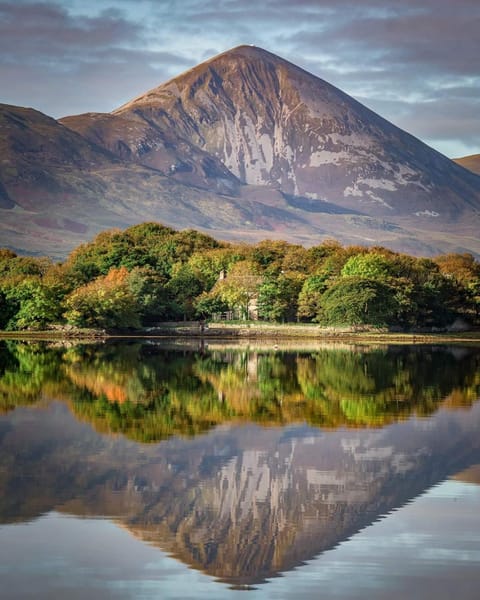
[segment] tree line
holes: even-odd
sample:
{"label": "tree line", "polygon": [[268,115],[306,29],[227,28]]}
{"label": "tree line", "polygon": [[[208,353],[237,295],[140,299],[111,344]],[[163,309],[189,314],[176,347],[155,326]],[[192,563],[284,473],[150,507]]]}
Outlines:
{"label": "tree line", "polygon": [[344,246],[331,239],[309,248],[283,241],[266,240],[255,244],[222,242],[195,230],[178,231],[157,223],[143,223],[124,230],[111,230],[100,233],[92,242],[79,246],[60,264],[49,259],[20,256],[8,249],[0,249],[0,330],[43,329],[58,323],[84,328],[121,329],[153,326],[159,322],[173,320],[211,319],[225,313],[244,319],[253,317],[274,322],[312,322],[327,326],[362,325],[396,327],[406,330],[444,328],[460,318],[472,325],[480,325],[480,264],[472,254],[448,254],[432,258],[419,258],[380,247]]}

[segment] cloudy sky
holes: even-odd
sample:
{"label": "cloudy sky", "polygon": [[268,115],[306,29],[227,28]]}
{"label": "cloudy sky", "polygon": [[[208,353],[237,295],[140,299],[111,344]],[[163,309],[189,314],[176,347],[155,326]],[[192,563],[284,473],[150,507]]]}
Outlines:
{"label": "cloudy sky", "polygon": [[28,0],[0,1],[0,102],[34,107],[54,117],[89,111],[109,111],[167,79],[216,54],[240,44],[255,44],[288,59],[340,88],[399,126],[451,157],[480,152],[480,0],[99,0],[51,0],[47,2],[32,2]]}

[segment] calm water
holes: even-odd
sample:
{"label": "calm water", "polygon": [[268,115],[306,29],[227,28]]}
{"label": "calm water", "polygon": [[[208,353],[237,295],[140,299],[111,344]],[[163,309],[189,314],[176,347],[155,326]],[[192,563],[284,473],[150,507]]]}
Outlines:
{"label": "calm water", "polygon": [[262,598],[337,598],[341,599],[412,598],[478,599],[480,578],[480,348],[416,347],[365,348],[329,347],[309,351],[162,347],[153,343],[120,343],[64,346],[4,342],[0,344],[0,598],[7,598]]}

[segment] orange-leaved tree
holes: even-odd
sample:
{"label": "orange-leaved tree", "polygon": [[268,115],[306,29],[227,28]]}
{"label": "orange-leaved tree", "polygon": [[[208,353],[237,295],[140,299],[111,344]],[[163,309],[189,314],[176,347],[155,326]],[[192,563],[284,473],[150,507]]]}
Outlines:
{"label": "orange-leaved tree", "polygon": [[65,300],[66,311],[64,315],[68,323],[81,327],[120,328],[138,327],[141,323],[139,318],[141,308],[129,286],[129,271],[124,267],[110,269],[106,276],[101,276],[90,282],[74,290]]}

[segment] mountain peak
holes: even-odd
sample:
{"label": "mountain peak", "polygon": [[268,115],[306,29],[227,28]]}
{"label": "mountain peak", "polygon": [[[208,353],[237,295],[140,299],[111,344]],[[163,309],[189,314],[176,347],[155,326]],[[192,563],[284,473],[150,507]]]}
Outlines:
{"label": "mountain peak", "polygon": [[175,131],[176,139],[186,140],[220,161],[241,183],[277,189],[288,195],[310,201],[326,201],[363,214],[390,217],[396,214],[418,219],[457,219],[466,198],[473,198],[477,209],[478,191],[472,179],[457,201],[444,202],[440,197],[440,190],[449,188],[460,169],[449,160],[382,118],[337,88],[286,60],[256,46],[240,45],[217,55],[142,95],[115,111],[116,115],[140,117],[160,131]]}
{"label": "mountain peak", "polygon": [[[259,60],[275,62],[289,62],[275,54],[268,51],[260,47],[253,45],[242,44],[225,51],[210,58],[196,66],[198,67],[226,59],[241,60],[241,59],[254,60]],[[289,63],[294,67],[293,63]]]}
{"label": "mountain peak", "polygon": [[154,104],[158,97],[162,99],[167,91],[175,90],[180,86],[185,87],[196,86],[195,81],[204,77],[205,72],[213,69],[221,78],[224,73],[230,79],[242,72],[242,67],[256,63],[261,64],[267,69],[274,69],[282,65],[291,69],[302,73],[308,77],[314,77],[294,64],[258,46],[244,44],[232,48],[216,55],[206,60],[176,76],[162,83],[158,86],[136,97],[113,111],[114,114],[123,112],[139,104]]}
{"label": "mountain peak", "polygon": [[[37,203],[48,198],[71,198],[78,180],[78,222],[84,222],[84,199],[86,194],[101,207],[107,199],[121,217],[109,226],[159,218],[168,225],[207,228],[222,237],[258,238],[267,235],[310,243],[328,235],[349,243],[376,243],[417,253],[434,254],[446,247],[479,252],[480,179],[376,114],[340,90],[278,56],[257,46],[241,45],[217,55],[140,96],[112,113],[78,115],[50,122],[55,131],[45,133],[44,123],[36,122],[27,130],[17,117],[7,125],[14,132],[0,149],[5,158],[0,165],[0,207],[9,208],[14,203],[30,210],[34,202],[24,203],[29,194]],[[34,218],[52,228],[53,222],[49,215]],[[14,212],[3,226],[4,230],[20,217]],[[40,151],[26,155],[24,148],[34,146]],[[74,213],[65,203],[67,218],[69,224]],[[105,215],[97,222],[107,224]]]}
{"label": "mountain peak", "polygon": [[198,69],[201,70],[206,67],[214,67],[227,63],[233,64],[237,69],[243,65],[247,65],[255,63],[260,63],[275,68],[282,67],[292,73],[295,72],[301,77],[311,78],[328,85],[322,80],[295,64],[282,57],[260,47],[253,45],[244,45],[237,46],[212,57],[201,63],[195,67],[191,71]]}

